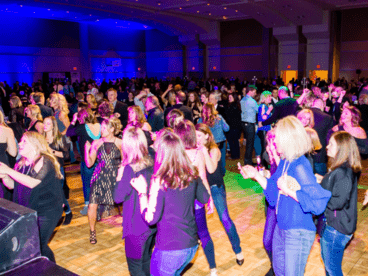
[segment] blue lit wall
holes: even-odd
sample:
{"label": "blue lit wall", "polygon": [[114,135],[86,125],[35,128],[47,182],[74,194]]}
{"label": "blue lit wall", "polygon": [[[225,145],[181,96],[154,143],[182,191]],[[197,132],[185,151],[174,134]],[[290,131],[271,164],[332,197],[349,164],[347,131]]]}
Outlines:
{"label": "blue lit wall", "polygon": [[140,72],[145,72],[145,31],[141,30],[131,30],[117,26],[98,26],[94,24],[88,26],[89,47],[90,51],[91,61],[92,78],[98,81],[105,79],[114,79],[124,77],[140,77]]}
{"label": "blue lit wall", "polygon": [[177,36],[170,36],[164,33],[157,30],[147,30],[145,42],[146,42],[146,67],[148,77],[156,77],[160,78],[164,77],[170,77],[183,76],[183,56],[182,45],[179,41]]}
{"label": "blue lit wall", "polygon": [[26,18],[14,15],[2,14],[0,18],[0,81],[6,81],[11,85],[16,81],[31,83],[36,79],[42,78],[42,72],[61,72],[72,71],[73,66],[78,66],[79,62],[79,29],[77,23],[43,19],[31,18]]}

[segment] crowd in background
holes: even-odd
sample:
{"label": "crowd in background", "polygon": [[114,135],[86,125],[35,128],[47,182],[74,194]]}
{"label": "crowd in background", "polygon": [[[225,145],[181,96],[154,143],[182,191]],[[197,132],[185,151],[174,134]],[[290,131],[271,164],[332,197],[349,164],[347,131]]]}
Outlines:
{"label": "crowd in background", "polygon": [[[201,80],[194,78],[176,78],[160,80],[154,78],[130,79],[125,78],[100,82],[59,80],[48,83],[36,82],[31,85],[16,82],[11,88],[6,82],[0,82],[0,146],[3,150],[0,154],[1,196],[38,211],[42,254],[55,262],[54,256],[47,243],[63,212],[65,216],[64,225],[70,224],[73,216],[68,202],[69,192],[65,179],[64,165],[80,163],[85,207],[80,212],[88,217],[90,229],[90,244],[97,244],[96,222],[101,218],[101,213],[114,208],[114,203],[123,203],[123,227],[128,265],[131,275],[178,275],[192,259],[198,247],[198,237],[204,250],[212,275],[217,275],[214,246],[207,227],[205,206],[210,213],[216,208],[220,220],[226,231],[238,264],[242,266],[244,259],[237,230],[229,215],[223,178],[226,173],[226,158],[240,160],[241,147],[245,146],[243,161],[244,167],[238,166],[244,177],[256,179],[265,190],[267,209],[264,244],[273,266],[267,275],[303,275],[310,249],[315,237],[316,221],[321,234],[322,256],[329,275],[340,275],[343,250],[356,228],[356,188],[361,168],[360,160],[368,155],[368,79],[327,81],[318,79],[313,82],[309,79],[293,80],[286,84],[279,78],[248,81],[228,78]],[[349,222],[335,222],[340,213],[349,218]],[[304,253],[296,261],[293,255],[297,251]],[[331,242],[336,236],[342,241],[337,245]],[[346,198],[338,201],[332,199],[342,195]],[[301,236],[306,242],[299,247]],[[288,214],[291,209],[294,214],[291,220]],[[263,167],[270,169],[259,174]],[[295,242],[292,246],[287,241]]]}

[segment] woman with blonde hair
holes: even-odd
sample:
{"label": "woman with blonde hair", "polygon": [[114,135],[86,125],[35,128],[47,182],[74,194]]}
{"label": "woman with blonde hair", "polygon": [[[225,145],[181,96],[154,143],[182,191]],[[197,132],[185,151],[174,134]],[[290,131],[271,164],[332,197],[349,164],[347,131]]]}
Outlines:
{"label": "woman with blonde hair", "polygon": [[225,120],[216,110],[214,104],[208,103],[203,106],[202,117],[198,121],[198,123],[203,123],[207,125],[210,129],[214,137],[215,142],[220,150],[221,154],[221,163],[222,175],[224,176],[226,172],[226,138],[224,132],[228,132],[230,128]]}
{"label": "woman with blonde hair", "polygon": [[19,151],[21,158],[16,164],[13,170],[3,163],[0,163],[0,174],[4,184],[10,189],[14,189],[13,201],[16,203],[37,211],[41,250],[41,255],[47,257],[50,261],[55,262],[54,254],[48,245],[49,240],[62,215],[62,192],[59,179],[63,177],[60,171],[60,166],[56,159],[51,153],[51,151],[44,136],[36,132],[26,132],[23,136],[19,145]]}
{"label": "woman with blonde hair", "polygon": [[278,153],[280,152],[280,162],[275,173],[268,180],[263,176],[253,167],[248,165],[241,168],[241,172],[244,178],[254,178],[262,187],[267,200],[270,205],[275,207],[277,219],[277,224],[273,233],[272,252],[272,262],[274,271],[276,275],[292,275],[294,276],[303,275],[310,250],[315,238],[316,231],[316,227],[313,221],[312,215],[319,215],[325,210],[327,203],[331,197],[331,192],[324,189],[318,184],[314,175],[312,168],[305,155],[312,147],[312,142],[301,122],[295,116],[287,116],[279,121],[276,125],[275,132],[275,139]]}
{"label": "woman with blonde hair", "polygon": [[43,120],[39,106],[35,105],[28,105],[26,109],[25,108],[25,112],[28,118],[31,120],[29,126],[27,130],[29,131],[33,131],[43,134]]}
{"label": "woman with blonde hair", "polygon": [[[60,185],[65,192],[64,188],[67,184],[66,183],[64,165],[64,159],[67,159],[69,152],[66,140],[66,136],[61,135],[60,131],[58,129],[57,122],[54,116],[44,118],[44,135],[49,146],[52,151],[52,153],[57,159],[60,165],[60,170],[63,177],[60,181]],[[63,200],[65,212],[65,219],[63,225],[69,225],[72,219],[72,214],[67,198],[68,194],[64,194]]]}
{"label": "woman with blonde hair", "polygon": [[50,107],[54,108],[55,113],[54,115],[57,121],[58,127],[62,135],[66,135],[66,131],[70,124],[69,117],[68,118],[69,111],[67,102],[64,96],[60,94],[54,93],[56,94],[51,94],[50,99]]}
{"label": "woman with blonde hair", "polygon": [[242,265],[244,262],[244,258],[240,244],[240,239],[235,226],[229,214],[227,205],[225,185],[221,169],[221,153],[218,146],[215,142],[214,137],[209,127],[205,124],[200,123],[196,125],[196,129],[197,143],[200,150],[201,151],[205,161],[207,182],[210,186],[212,198],[221,222],[227,234],[233,250],[236,255],[236,261],[238,265]]}
{"label": "woman with blonde hair", "polygon": [[347,132],[343,131],[338,131],[333,134],[327,147],[328,163],[328,172],[324,177],[318,176],[321,181],[321,186],[325,189],[331,191],[332,196],[328,203],[324,213],[325,219],[325,224],[320,242],[321,244],[321,252],[327,275],[343,275],[341,265],[344,253],[345,247],[352,237],[356,229],[357,221],[357,199],[358,177],[362,168],[360,154],[356,143],[354,137]]}
{"label": "woman with blonde hair", "polygon": [[[142,217],[139,206],[139,196],[136,190],[130,184],[131,180],[138,177],[143,176],[148,184],[150,183],[153,172],[153,161],[149,154],[147,141],[143,132],[140,128],[134,127],[128,127],[123,131],[122,146],[122,162],[118,171],[117,182],[114,189],[114,201],[117,203],[123,203],[123,239],[125,239],[125,249],[129,272],[133,275],[142,276],[150,276],[150,266],[156,228],[149,227]],[[150,187],[147,187],[146,194],[148,193]]]}
{"label": "woman with blonde hair", "polygon": [[306,108],[306,109],[301,110],[297,115],[297,118],[300,120],[304,127],[314,128],[315,124],[314,119],[314,115],[311,109]]}
{"label": "woman with blonde hair", "polygon": [[[0,161],[8,166],[10,165],[7,153],[8,154],[13,157],[16,157],[18,152],[15,138],[13,130],[9,127],[6,124],[4,120],[4,116],[2,112],[0,112]],[[0,198],[4,198],[11,201],[12,199],[12,192],[7,189],[0,181],[0,185],[2,186],[0,189]]]}
{"label": "woman with blonde hair", "polygon": [[107,120],[104,120],[101,126],[101,138],[92,142],[92,146],[88,140],[85,146],[85,162],[88,167],[92,167],[95,163],[97,158],[97,164],[94,170],[90,184],[91,188],[90,193],[88,209],[88,217],[90,228],[90,244],[97,244],[95,225],[96,223],[98,205],[104,205],[109,210],[114,204],[113,193],[113,189],[116,182],[117,173],[121,159],[121,139],[115,137],[120,133],[122,126],[119,119],[113,117]]}
{"label": "woman with blonde hair", "polygon": [[138,193],[140,210],[144,219],[149,225],[153,225],[157,224],[157,231],[155,248],[151,260],[151,275],[155,276],[164,275],[179,275],[193,258],[198,248],[198,238],[193,206],[196,199],[203,204],[207,203],[209,199],[209,195],[200,178],[196,167],[192,164],[187,155],[183,144],[180,138],[175,134],[170,132],[166,132],[159,138],[153,175],[149,191],[149,198],[147,191],[147,184],[144,177],[141,176],[132,180],[131,183]]}

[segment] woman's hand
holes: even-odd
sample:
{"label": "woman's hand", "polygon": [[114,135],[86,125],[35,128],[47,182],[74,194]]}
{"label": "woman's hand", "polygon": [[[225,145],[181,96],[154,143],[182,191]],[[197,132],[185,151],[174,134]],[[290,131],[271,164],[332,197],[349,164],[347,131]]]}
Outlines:
{"label": "woman's hand", "polygon": [[244,179],[252,178],[253,179],[257,177],[258,171],[253,167],[249,165],[244,166],[242,167],[239,161],[238,163],[238,168],[240,172]]}
{"label": "woman's hand", "polygon": [[323,176],[318,174],[315,174],[316,180],[317,178],[317,183],[321,183],[323,179]]}
{"label": "woman's hand", "polygon": [[122,178],[125,166],[120,166],[118,170],[116,181],[119,182]]}
{"label": "woman's hand", "polygon": [[5,164],[1,162],[0,163],[0,174],[3,174],[8,175],[8,174],[11,169]]}
{"label": "woman's hand", "polygon": [[288,196],[289,193],[289,189],[287,183],[287,176],[286,174],[282,176],[278,179],[277,184],[278,187],[280,191],[280,193],[286,195],[284,196]]}
{"label": "woman's hand", "polygon": [[143,175],[138,176],[140,177],[134,178],[130,181],[130,183],[134,189],[139,193],[137,194],[146,194],[147,192],[147,183]]}
{"label": "woman's hand", "polygon": [[73,125],[77,122],[78,118],[78,112],[77,112],[73,114],[73,116],[71,124],[73,124]]}

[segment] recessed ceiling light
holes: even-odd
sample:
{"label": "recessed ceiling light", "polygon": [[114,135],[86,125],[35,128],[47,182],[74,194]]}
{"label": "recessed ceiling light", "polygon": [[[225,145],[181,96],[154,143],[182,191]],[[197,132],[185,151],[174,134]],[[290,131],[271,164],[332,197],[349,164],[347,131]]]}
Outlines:
{"label": "recessed ceiling light", "polygon": [[20,5],[20,7],[23,7],[23,5]]}
{"label": "recessed ceiling light", "polygon": [[224,7],[225,11],[227,8],[228,7]]}
{"label": "recessed ceiling light", "polygon": [[157,2],[157,3],[160,7],[161,3],[161,2]]}
{"label": "recessed ceiling light", "polygon": [[208,7],[210,4],[211,3],[207,3]]}
{"label": "recessed ceiling light", "polygon": [[235,10],[235,12],[238,12],[238,10]]}
{"label": "recessed ceiling light", "polygon": [[211,13],[208,14],[211,15]]}
{"label": "recessed ceiling light", "polygon": [[89,14],[89,16],[92,16],[92,14]]}
{"label": "recessed ceiling light", "polygon": [[180,11],[182,8],[183,7],[179,7]]}
{"label": "recessed ceiling light", "polygon": [[196,12],[199,13],[199,11]]}
{"label": "recessed ceiling light", "polygon": [[227,19],[227,17],[225,16],[223,16],[223,19]]}

